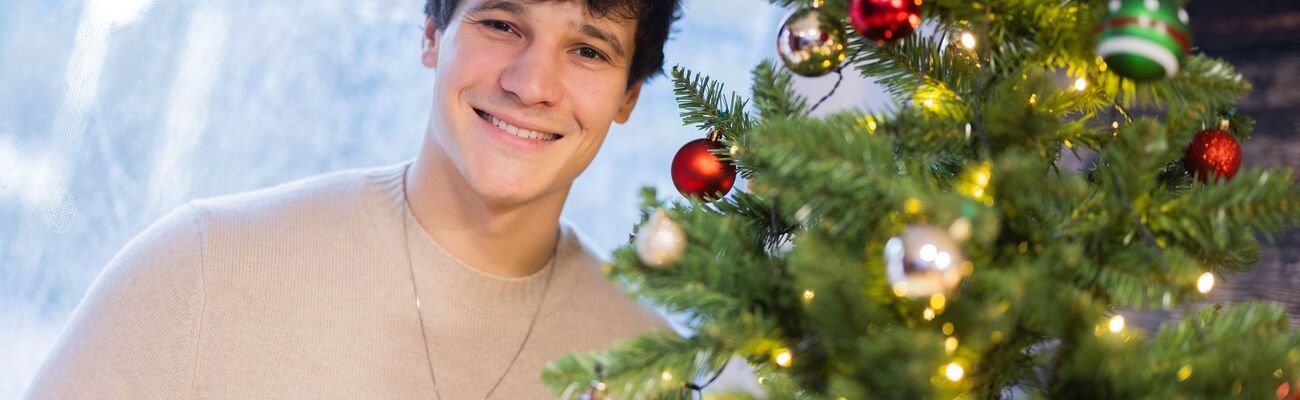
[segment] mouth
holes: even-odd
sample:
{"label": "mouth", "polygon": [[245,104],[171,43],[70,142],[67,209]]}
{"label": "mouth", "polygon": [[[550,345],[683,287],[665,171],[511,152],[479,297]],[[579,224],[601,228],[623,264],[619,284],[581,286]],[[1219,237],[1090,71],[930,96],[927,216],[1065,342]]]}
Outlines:
{"label": "mouth", "polygon": [[477,115],[489,123],[512,135],[522,138],[543,141],[556,141],[564,137],[558,134],[542,132],[521,128],[510,124],[490,114],[476,108],[474,110]]}

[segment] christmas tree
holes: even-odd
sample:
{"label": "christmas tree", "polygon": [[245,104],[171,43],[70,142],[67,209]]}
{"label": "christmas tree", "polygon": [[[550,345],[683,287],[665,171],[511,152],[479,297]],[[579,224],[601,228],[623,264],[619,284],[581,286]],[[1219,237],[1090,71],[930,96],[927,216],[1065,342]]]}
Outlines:
{"label": "christmas tree", "polygon": [[[1187,16],[1179,0],[770,0],[793,11],[778,36],[778,59],[753,68],[752,97],[726,93],[718,82],[680,67],[671,71],[683,118],[708,136],[687,144],[673,161],[673,179],[686,200],[670,200],[645,190],[642,222],[627,246],[616,251],[606,273],[636,296],[685,316],[690,335],[654,331],[598,353],[569,355],[550,364],[542,377],[557,393],[572,398],[691,398],[736,356],[754,368],[768,399],[957,398],[1279,398],[1300,392],[1300,341],[1282,308],[1269,303],[1201,304],[1217,276],[1253,265],[1262,239],[1300,222],[1300,191],[1288,169],[1243,169],[1238,141],[1250,138],[1253,122],[1233,107],[1251,88],[1227,63],[1194,53]],[[812,118],[817,105],[791,88],[792,74],[832,77],[855,71],[885,87],[895,106],[888,110],[851,110]],[[1187,314],[1150,332],[1125,326],[1120,310],[1183,309]],[[746,190],[730,190],[737,173],[749,182]]]}

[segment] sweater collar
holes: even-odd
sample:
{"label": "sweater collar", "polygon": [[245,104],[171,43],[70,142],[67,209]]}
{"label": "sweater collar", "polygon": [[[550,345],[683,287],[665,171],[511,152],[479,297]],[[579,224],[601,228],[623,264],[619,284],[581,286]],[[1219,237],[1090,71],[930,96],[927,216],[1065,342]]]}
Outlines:
{"label": "sweater collar", "polygon": [[366,192],[372,213],[381,237],[385,237],[397,263],[406,264],[406,251],[410,251],[410,262],[421,296],[426,298],[434,296],[448,304],[479,312],[497,315],[520,316],[531,315],[538,301],[544,301],[542,313],[553,311],[570,295],[583,260],[587,252],[573,230],[565,224],[561,223],[556,251],[547,265],[530,275],[521,277],[503,277],[489,274],[462,261],[449,253],[426,233],[410,209],[403,188],[403,182],[406,170],[414,165],[411,159],[397,165],[373,169],[367,176]]}

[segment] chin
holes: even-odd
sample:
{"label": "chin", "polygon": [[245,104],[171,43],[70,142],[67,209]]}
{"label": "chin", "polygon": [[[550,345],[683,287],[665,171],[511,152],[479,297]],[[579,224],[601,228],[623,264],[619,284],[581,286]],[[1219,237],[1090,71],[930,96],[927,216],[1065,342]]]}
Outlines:
{"label": "chin", "polygon": [[516,205],[528,203],[544,197],[549,191],[544,187],[534,185],[539,181],[526,176],[518,176],[514,177],[484,177],[488,179],[472,179],[470,185],[479,197],[488,202],[499,205]]}

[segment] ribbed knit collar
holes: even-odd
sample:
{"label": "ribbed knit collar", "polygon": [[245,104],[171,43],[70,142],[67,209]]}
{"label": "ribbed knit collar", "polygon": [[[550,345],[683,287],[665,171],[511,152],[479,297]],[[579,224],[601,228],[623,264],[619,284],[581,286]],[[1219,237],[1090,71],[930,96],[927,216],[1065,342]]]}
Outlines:
{"label": "ribbed knit collar", "polygon": [[[395,261],[405,265],[407,256],[402,247],[404,243],[408,246],[416,281],[423,297],[437,296],[442,301],[477,312],[506,316],[522,316],[531,315],[546,288],[548,275],[554,272],[542,312],[547,313],[554,311],[569,297],[577,275],[577,261],[585,255],[583,245],[568,225],[561,224],[556,254],[546,266],[532,274],[522,277],[503,277],[490,274],[469,265],[449,253],[426,233],[412,212],[403,191],[403,172],[414,164],[412,159],[396,165],[376,168],[366,172],[365,197],[383,240],[392,251]],[[402,232],[404,217],[406,221],[406,232]]]}

